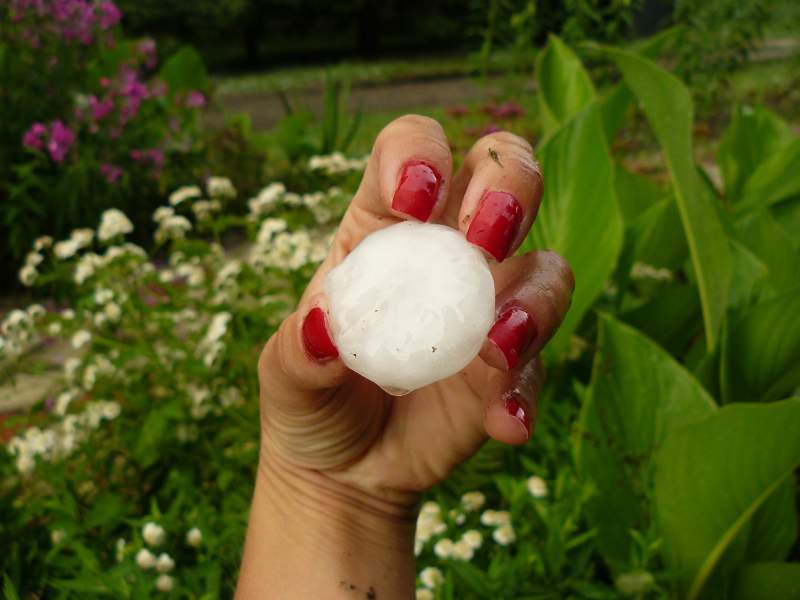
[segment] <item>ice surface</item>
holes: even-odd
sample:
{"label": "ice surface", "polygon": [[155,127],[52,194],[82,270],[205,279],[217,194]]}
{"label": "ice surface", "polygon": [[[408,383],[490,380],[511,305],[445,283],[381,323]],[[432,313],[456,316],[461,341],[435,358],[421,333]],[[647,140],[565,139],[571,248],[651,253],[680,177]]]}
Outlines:
{"label": "ice surface", "polygon": [[486,261],[479,250],[467,243],[462,233],[446,226],[403,221],[366,237],[341,264],[327,274],[324,287],[330,302],[330,327],[341,356],[347,366],[395,395],[409,392],[454,374],[465,367],[477,354],[494,319],[495,305],[494,283]]}

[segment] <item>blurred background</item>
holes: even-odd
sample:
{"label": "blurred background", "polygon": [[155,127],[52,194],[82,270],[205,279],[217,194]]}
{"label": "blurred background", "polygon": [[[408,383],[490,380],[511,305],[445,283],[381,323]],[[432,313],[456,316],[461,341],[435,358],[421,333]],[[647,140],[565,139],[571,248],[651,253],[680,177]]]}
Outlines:
{"label": "blurred background", "polygon": [[539,218],[521,251],[550,247],[570,260],[577,282],[570,313],[543,355],[549,374],[532,443],[514,450],[492,442],[425,497],[417,527],[417,599],[682,598],[800,599],[797,475],[800,463],[800,5],[794,0],[463,0],[322,2],[298,0],[0,0],[0,587],[5,598],[227,598],[233,596],[258,453],[259,427],[255,365],[260,348],[293,308],[326,251],[362,174],[374,138],[393,119],[410,111],[438,119],[448,135],[456,165],[479,137],[505,128],[530,140],[544,173],[545,195]]}

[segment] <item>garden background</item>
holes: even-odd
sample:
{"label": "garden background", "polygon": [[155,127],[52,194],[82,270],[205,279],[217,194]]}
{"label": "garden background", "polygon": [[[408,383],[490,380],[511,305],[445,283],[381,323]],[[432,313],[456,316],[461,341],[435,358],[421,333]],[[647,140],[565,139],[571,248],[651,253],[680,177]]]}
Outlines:
{"label": "garden background", "polygon": [[492,442],[425,497],[417,528],[418,598],[722,598],[779,600],[800,597],[797,479],[800,451],[800,6],[790,0],[634,0],[359,2],[84,0],[1,0],[0,5],[0,465],[0,571],[5,598],[211,598],[233,596],[258,450],[256,360],[261,346],[293,307],[321,258],[359,180],[373,138],[392,118],[411,111],[441,120],[457,161],[479,136],[503,128],[525,136],[534,146],[546,180],[542,210],[524,249],[552,248],[571,261],[577,282],[571,313],[544,355],[549,374],[532,443],[514,450]]}

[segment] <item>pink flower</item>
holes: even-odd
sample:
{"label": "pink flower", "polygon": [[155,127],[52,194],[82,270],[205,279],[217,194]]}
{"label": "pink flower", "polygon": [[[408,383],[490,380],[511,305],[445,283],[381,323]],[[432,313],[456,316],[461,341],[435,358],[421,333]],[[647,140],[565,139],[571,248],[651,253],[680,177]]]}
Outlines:
{"label": "pink flower", "polygon": [[136,162],[142,160],[143,156],[143,154],[141,150],[136,149],[129,151],[129,155],[132,160]]}
{"label": "pink flower", "polygon": [[447,114],[452,117],[459,118],[468,115],[470,111],[466,106],[460,105],[454,105],[446,109]]}
{"label": "pink flower", "polygon": [[31,149],[40,151],[44,149],[44,142],[43,137],[47,134],[47,129],[45,125],[37,122],[32,125],[25,133],[22,140],[23,146]]}
{"label": "pink flower", "polygon": [[94,119],[98,121],[106,117],[113,109],[113,102],[111,98],[105,98],[101,101],[94,95],[89,96],[89,105]]}
{"label": "pink flower", "polygon": [[100,14],[100,27],[103,29],[108,29],[116,25],[120,20],[123,15],[113,2],[107,0],[103,0],[98,6]]}
{"label": "pink flower", "polygon": [[160,170],[163,168],[165,161],[164,155],[162,151],[158,149],[151,149],[145,152],[146,158],[151,162],[153,166],[156,170]]}
{"label": "pink flower", "polygon": [[75,140],[75,136],[73,132],[58,119],[51,124],[50,135],[50,139],[47,145],[47,149],[51,157],[55,162],[60,163],[64,160]]}
{"label": "pink flower", "polygon": [[206,99],[204,95],[200,92],[195,90],[191,90],[185,100],[185,105],[190,108],[201,108],[205,107],[206,103]]}
{"label": "pink flower", "polygon": [[486,105],[482,110],[485,113],[495,118],[500,119],[512,118],[522,116],[525,114],[525,109],[518,104],[512,101],[508,101],[499,105],[491,104]]}
{"label": "pink flower", "polygon": [[123,173],[122,169],[112,164],[105,163],[100,166],[101,173],[110,184],[116,184],[119,180]]}
{"label": "pink flower", "polygon": [[154,40],[149,38],[140,41],[137,45],[137,53],[141,58],[146,68],[153,69],[156,65],[157,59],[156,48],[156,44]]}

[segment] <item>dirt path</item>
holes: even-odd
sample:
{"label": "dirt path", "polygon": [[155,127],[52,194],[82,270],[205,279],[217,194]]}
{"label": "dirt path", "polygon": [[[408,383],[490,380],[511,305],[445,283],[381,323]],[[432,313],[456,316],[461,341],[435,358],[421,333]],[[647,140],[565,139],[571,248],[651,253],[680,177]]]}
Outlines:
{"label": "dirt path", "polygon": [[[491,79],[485,88],[471,78],[455,78],[395,83],[357,88],[351,91],[350,104],[354,108],[363,103],[364,112],[412,111],[422,107],[439,106],[443,107],[489,98],[499,92],[499,82]],[[276,92],[259,92],[220,95],[216,100],[217,108],[208,118],[207,123],[213,127],[221,124],[225,116],[238,113],[249,114],[254,130],[261,131],[274,127],[286,113]],[[323,95],[321,90],[304,90],[292,95],[292,99],[297,98],[300,103],[309,106],[317,115],[322,111]]]}

